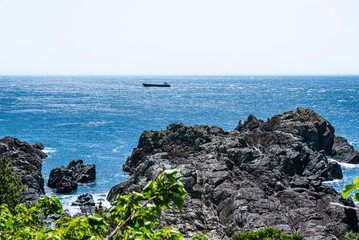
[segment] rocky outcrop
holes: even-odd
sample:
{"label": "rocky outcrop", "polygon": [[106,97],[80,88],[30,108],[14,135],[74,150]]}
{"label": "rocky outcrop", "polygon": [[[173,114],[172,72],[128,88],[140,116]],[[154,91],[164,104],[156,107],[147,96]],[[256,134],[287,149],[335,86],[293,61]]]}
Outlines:
{"label": "rocky outcrop", "polygon": [[112,188],[108,195],[108,200],[113,201],[117,194],[125,194],[131,191],[140,191],[148,181],[155,178],[162,170],[162,166],[168,169],[178,168],[182,174],[181,179],[188,193],[182,212],[165,210],[161,216],[161,225],[169,225],[178,227],[182,233],[189,235],[194,232],[204,232],[212,239],[230,239],[237,232],[269,226],[283,229],[285,233],[302,233],[306,239],[342,239],[346,232],[352,229],[356,231],[358,220],[355,212],[346,210],[330,203],[353,204],[347,201],[340,202],[340,195],[330,186],[323,184],[324,181],[342,177],[341,168],[336,162],[328,160],[327,156],[338,154],[333,146],[335,141],[334,128],[330,123],[310,109],[298,108],[296,112],[288,112],[274,116],[266,121],[258,120],[252,115],[245,121],[240,121],[235,131],[227,132],[218,127],[200,126],[189,127],[179,123],[170,124],[165,131],[144,131],[139,139],[139,143],[122,168],[131,173],[131,179]]}
{"label": "rocky outcrop", "polygon": [[334,139],[333,154],[333,159],[339,162],[358,164],[359,162],[359,152],[355,150],[354,151],[354,147],[350,145],[344,137],[337,136],[336,135]]}
{"label": "rocky outcrop", "polygon": [[51,170],[48,182],[48,186],[52,188],[55,193],[69,193],[77,190],[78,183],[87,183],[95,180],[96,177],[95,166],[94,164],[90,165],[84,165],[82,160],[75,161],[71,161],[67,167],[62,166]]}
{"label": "rocky outcrop", "polygon": [[35,201],[43,195],[44,195],[44,180],[42,176],[41,171],[43,161],[47,156],[42,151],[44,148],[41,143],[36,143],[33,145],[21,141],[16,138],[6,137],[0,140],[0,157],[10,157],[13,168],[13,171],[21,177],[22,182],[25,187],[25,191],[22,197],[21,201],[26,202],[31,202]]}

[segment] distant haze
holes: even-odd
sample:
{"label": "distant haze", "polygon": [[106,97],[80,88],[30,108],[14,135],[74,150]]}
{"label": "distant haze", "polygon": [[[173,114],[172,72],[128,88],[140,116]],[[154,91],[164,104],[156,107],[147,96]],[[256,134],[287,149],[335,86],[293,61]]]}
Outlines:
{"label": "distant haze", "polygon": [[177,75],[202,75],[289,74],[359,74],[359,0],[353,0],[180,0],[126,0],[0,0],[0,75],[13,74],[75,74],[142,75],[146,74]]}

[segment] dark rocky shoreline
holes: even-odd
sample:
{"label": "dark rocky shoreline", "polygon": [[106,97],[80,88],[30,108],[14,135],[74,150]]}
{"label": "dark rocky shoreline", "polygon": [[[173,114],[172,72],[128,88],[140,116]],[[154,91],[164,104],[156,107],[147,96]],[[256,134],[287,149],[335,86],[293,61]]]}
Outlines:
{"label": "dark rocky shoreline", "polygon": [[296,112],[288,112],[274,116],[265,122],[250,115],[246,121],[240,121],[235,130],[227,132],[216,126],[197,126],[191,127],[178,123],[170,124],[165,131],[143,131],[138,144],[122,168],[130,173],[131,179],[113,187],[108,195],[108,200],[113,201],[117,194],[125,194],[131,191],[140,191],[148,181],[157,177],[163,165],[167,169],[178,168],[182,174],[181,180],[188,192],[182,212],[174,211],[164,211],[161,217],[161,225],[170,225],[178,227],[184,234],[190,235],[195,232],[204,232],[213,239],[230,239],[237,232],[256,229],[269,226],[281,229],[286,233],[300,233],[307,239],[342,239],[347,231],[358,231],[358,220],[355,212],[330,204],[335,203],[353,205],[352,201],[345,200],[330,186],[323,184],[324,181],[342,177],[341,167],[337,162],[328,160],[328,156],[340,162],[358,163],[358,154],[344,138],[335,135],[334,128],[330,123],[310,109],[298,108]]}
{"label": "dark rocky shoreline", "polygon": [[[345,209],[331,203],[353,206],[353,201],[341,199],[341,195],[323,182],[343,177],[339,162],[359,164],[359,153],[342,137],[335,135],[334,127],[326,120],[309,109],[298,108],[296,112],[288,112],[274,116],[266,121],[258,120],[251,114],[246,121],[241,120],[235,130],[227,132],[216,126],[186,126],[180,123],[175,123],[168,126],[166,130],[158,131],[143,131],[138,144],[122,168],[129,172],[131,177],[129,181],[123,182],[113,187],[107,197],[109,201],[113,201],[117,194],[125,194],[131,191],[140,191],[148,181],[155,178],[162,170],[162,166],[168,169],[177,168],[181,171],[181,180],[188,192],[182,212],[169,210],[163,212],[160,219],[161,225],[170,225],[179,228],[182,233],[189,235],[196,232],[203,232],[211,239],[231,239],[235,233],[271,226],[281,229],[286,233],[300,233],[307,239],[342,239],[347,231],[358,231],[358,219],[355,211]],[[22,201],[27,202],[34,202],[44,194],[44,180],[41,174],[41,166],[46,154],[42,153],[43,147],[39,142],[32,145],[9,136],[0,140],[0,156],[10,157],[15,173],[19,174],[26,189]],[[71,162],[68,167],[61,167],[56,170],[54,183],[61,182],[59,176],[64,176],[63,186],[72,191],[71,179],[78,182],[95,180],[95,166],[86,165],[80,160]],[[90,196],[83,196],[84,200],[79,199],[78,204],[86,206],[93,204]]]}
{"label": "dark rocky shoreline", "polygon": [[[25,190],[21,198],[21,202],[34,202],[45,194],[44,187],[44,180],[41,172],[43,160],[48,156],[43,152],[44,148],[41,143],[36,143],[32,145],[26,142],[22,142],[16,138],[6,137],[0,140],[0,158],[4,157],[9,158],[14,172],[20,176],[22,183],[25,187]],[[82,160],[78,160],[76,161],[71,161],[67,167],[63,167],[63,166],[53,169],[50,174],[48,183],[49,187],[52,187],[55,193],[69,193],[75,191],[77,188],[78,183],[88,183],[94,181],[96,178],[95,164],[84,165]]]}

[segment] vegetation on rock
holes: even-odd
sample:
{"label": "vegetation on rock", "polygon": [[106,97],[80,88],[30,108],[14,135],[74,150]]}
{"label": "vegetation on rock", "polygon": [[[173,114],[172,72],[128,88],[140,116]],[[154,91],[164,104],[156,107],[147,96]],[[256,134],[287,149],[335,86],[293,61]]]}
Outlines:
{"label": "vegetation on rock", "polygon": [[359,240],[359,233],[348,232],[346,235],[346,238],[343,240]]}
{"label": "vegetation on rock", "polygon": [[20,200],[20,196],[21,196],[25,188],[22,185],[21,179],[18,175],[13,173],[13,170],[10,162],[10,158],[4,157],[0,160],[0,205],[6,203],[9,209],[9,210],[13,210]]}
{"label": "vegetation on rock", "polygon": [[297,234],[291,235],[287,235],[282,233],[282,230],[277,229],[268,227],[270,228],[264,228],[257,231],[250,231],[242,233],[239,233],[235,235],[234,240],[302,240],[303,238],[302,236]]}

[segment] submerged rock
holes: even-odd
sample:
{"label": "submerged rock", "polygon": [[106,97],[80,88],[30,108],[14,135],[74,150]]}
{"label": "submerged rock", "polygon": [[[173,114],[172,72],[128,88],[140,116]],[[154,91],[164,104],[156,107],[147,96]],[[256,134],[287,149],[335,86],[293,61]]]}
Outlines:
{"label": "submerged rock", "polygon": [[73,217],[87,216],[95,214],[95,205],[96,205],[92,195],[87,193],[87,194],[80,195],[75,202],[72,203],[73,206],[77,206],[80,207],[80,212],[76,213]]}
{"label": "submerged rock", "polygon": [[14,173],[19,175],[25,188],[25,192],[22,196],[21,201],[26,202],[34,202],[44,194],[44,180],[42,176],[41,171],[43,160],[48,156],[41,150],[45,149],[41,143],[36,143],[33,145],[21,141],[16,138],[6,137],[0,140],[0,157],[10,157],[13,168]]}
{"label": "submerged rock", "polygon": [[84,165],[82,160],[78,160],[76,161],[71,161],[67,167],[62,166],[51,170],[47,186],[48,185],[51,188],[55,188],[52,190],[56,193],[69,193],[77,190],[78,183],[87,183],[95,180],[96,176],[95,169],[95,164],[89,165]]}
{"label": "submerged rock", "polygon": [[[332,202],[339,203],[340,195],[331,187],[322,182],[342,177],[341,168],[337,163],[329,161],[327,156],[339,156],[335,143],[334,128],[329,122],[310,109],[298,108],[296,112],[288,112],[274,116],[266,122],[257,119],[252,115],[245,121],[240,121],[235,131],[227,132],[215,126],[197,126],[191,127],[178,123],[170,124],[165,131],[144,131],[139,139],[139,143],[122,168],[131,173],[131,179],[112,188],[107,197],[109,201],[115,200],[117,194],[126,194],[132,191],[140,191],[147,182],[155,178],[162,170],[162,166],[168,169],[178,168],[182,175],[180,179],[188,192],[182,212],[166,210],[161,215],[160,224],[175,226],[183,233],[189,235],[195,232],[210,232],[213,238],[230,239],[238,232],[270,226],[281,229],[286,233],[302,233],[306,239],[342,239],[347,231],[354,229],[358,222],[355,212],[349,212],[340,207],[331,205]],[[348,205],[352,203],[342,202]]]}
{"label": "submerged rock", "polygon": [[74,206],[95,206],[95,202],[92,195],[87,193],[88,194],[83,194],[78,197],[76,201],[71,204]]}

